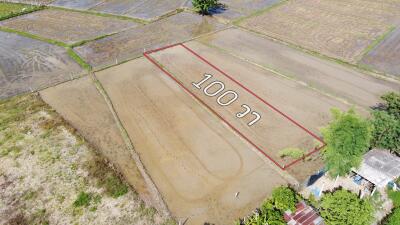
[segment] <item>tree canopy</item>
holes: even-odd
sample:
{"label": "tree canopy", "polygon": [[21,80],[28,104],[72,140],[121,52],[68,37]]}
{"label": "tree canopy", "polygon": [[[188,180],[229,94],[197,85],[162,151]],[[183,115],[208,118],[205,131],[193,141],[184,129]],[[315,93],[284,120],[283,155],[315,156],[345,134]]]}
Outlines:
{"label": "tree canopy", "polygon": [[344,225],[342,224],[360,225],[371,224],[374,217],[374,209],[372,203],[367,199],[359,199],[357,195],[346,190],[339,189],[332,193],[326,193],[321,199],[321,203],[320,214],[323,219],[327,225]]}
{"label": "tree canopy", "polygon": [[373,115],[371,122],[373,129],[371,145],[374,147],[387,149],[395,152],[400,153],[400,93],[391,92],[386,94],[381,97],[385,102],[378,109],[374,110]]}
{"label": "tree canopy", "polygon": [[371,135],[371,130],[369,122],[356,114],[354,110],[352,109],[347,112],[342,112],[337,109],[332,109],[333,121],[326,127],[322,129],[322,134],[327,145],[322,153],[325,165],[331,176],[341,175],[340,176],[346,175],[350,171],[352,167],[359,167],[360,163],[361,163],[363,154],[367,151],[370,145]]}
{"label": "tree canopy", "polygon": [[371,146],[374,147],[387,149],[393,151],[400,153],[400,119],[396,119],[395,115],[392,115],[385,111],[373,111],[373,117],[371,121],[372,127],[373,128]]}
{"label": "tree canopy", "polygon": [[384,105],[385,111],[386,111],[391,115],[395,116],[399,121],[400,119],[400,93],[393,92],[389,92],[381,97],[381,99],[385,101]]}
{"label": "tree canopy", "polygon": [[289,209],[292,211],[295,211],[295,206],[297,202],[296,195],[296,194],[293,190],[287,187],[279,187],[275,189],[274,189],[272,193],[272,200],[276,208],[282,211],[285,211]]}

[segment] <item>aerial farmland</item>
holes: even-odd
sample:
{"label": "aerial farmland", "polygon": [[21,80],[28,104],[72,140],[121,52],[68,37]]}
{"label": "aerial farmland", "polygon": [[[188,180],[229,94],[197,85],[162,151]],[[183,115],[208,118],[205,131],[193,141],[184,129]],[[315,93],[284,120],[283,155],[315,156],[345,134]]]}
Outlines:
{"label": "aerial farmland", "polygon": [[350,0],[346,1],[270,0],[223,1],[187,0],[56,0],[36,1],[14,0],[10,2],[0,2],[0,224],[144,224],[215,225],[292,224],[303,214],[303,220],[315,224],[393,225],[399,222],[400,173],[394,168],[387,169],[391,174],[383,186],[372,178],[377,172],[362,172],[368,162],[364,156],[381,151],[389,163],[400,159],[400,0]]}

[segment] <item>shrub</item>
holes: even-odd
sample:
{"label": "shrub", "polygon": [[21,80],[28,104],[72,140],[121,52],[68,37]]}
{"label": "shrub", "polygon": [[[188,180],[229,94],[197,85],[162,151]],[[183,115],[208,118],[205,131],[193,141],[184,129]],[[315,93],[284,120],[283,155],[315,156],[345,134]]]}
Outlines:
{"label": "shrub", "polygon": [[371,143],[372,147],[382,148],[387,149],[400,153],[400,142],[398,141],[400,138],[400,119],[396,119],[396,116],[392,115],[385,111],[374,111],[373,114],[373,118],[371,122],[373,130],[372,133],[372,139]]}
{"label": "shrub", "polygon": [[113,175],[106,178],[104,185],[107,193],[114,198],[117,198],[127,193],[128,191],[128,186],[123,183],[118,177],[114,175],[113,177]]}
{"label": "shrub", "polygon": [[321,199],[320,210],[320,214],[323,219],[327,225],[351,224],[352,225],[362,225],[371,224],[374,217],[374,209],[372,204],[369,199],[359,199],[357,195],[346,190],[339,189],[334,192],[326,193]]}
{"label": "shrub", "polygon": [[393,92],[389,92],[381,97],[385,102],[384,105],[385,111],[394,116],[399,120],[400,120],[400,93]]}
{"label": "shrub", "polygon": [[89,206],[92,199],[92,194],[83,192],[80,192],[76,200],[74,201],[73,206],[76,207],[80,207],[84,206],[85,207]]}
{"label": "shrub", "polygon": [[279,187],[274,190],[272,194],[272,198],[266,199],[262,204],[260,208],[255,210],[252,215],[246,218],[241,221],[236,221],[236,224],[253,225],[262,225],[266,224],[273,225],[284,225],[286,224],[283,217],[283,212],[289,209],[293,211],[295,210],[295,205],[297,202],[297,196],[295,191],[288,187]]}
{"label": "shrub", "polygon": [[207,15],[210,13],[210,9],[217,7],[219,5],[218,0],[192,0],[192,2],[193,6],[196,11],[197,12],[203,15]]}
{"label": "shrub", "polygon": [[289,157],[294,159],[298,159],[304,157],[305,153],[304,150],[297,148],[286,148],[279,151],[279,156],[282,158]]}

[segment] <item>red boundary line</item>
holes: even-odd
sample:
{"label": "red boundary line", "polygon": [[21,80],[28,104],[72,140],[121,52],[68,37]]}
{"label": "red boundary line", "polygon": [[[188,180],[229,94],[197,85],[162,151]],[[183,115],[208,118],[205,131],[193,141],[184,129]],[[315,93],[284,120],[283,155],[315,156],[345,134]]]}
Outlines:
{"label": "red boundary line", "polygon": [[286,165],[282,166],[273,159],[267,154],[259,147],[232,125],[202,100],[193,93],[187,88],[178,80],[170,73],[163,68],[156,60],[152,58],[149,54],[160,51],[180,45],[181,46],[190,52],[202,61],[204,62],[221,73],[232,81],[237,84],[269,107],[283,116],[291,122],[305,131],[313,137],[322,143],[323,145],[315,149],[304,156],[304,158],[322,149],[326,144],[323,140],[309,130],[275,107],[257,95],[253,92],[220,69],[198,54],[191,49],[186,46],[182,43],[175,44],[166,46],[156,49],[145,52],[143,54],[146,58],[172,79],[188,93],[193,97],[204,105],[226,124],[238,134],[247,141],[261,153],[269,159],[282,170],[286,170],[291,166],[300,161],[304,159],[302,158],[293,161]]}

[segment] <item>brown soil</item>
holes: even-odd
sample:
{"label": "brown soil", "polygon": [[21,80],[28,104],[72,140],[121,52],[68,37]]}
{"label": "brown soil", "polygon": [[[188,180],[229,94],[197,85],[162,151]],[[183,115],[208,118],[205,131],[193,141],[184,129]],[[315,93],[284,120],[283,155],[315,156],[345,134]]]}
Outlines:
{"label": "brown soil", "polygon": [[149,50],[184,41],[193,37],[211,32],[224,28],[225,26],[208,17],[203,17],[193,14],[184,12],[156,22],[129,30],[115,35],[91,42],[77,48],[76,50],[88,63],[97,68],[100,68],[117,64],[123,61],[137,57],[142,56],[144,51]]}
{"label": "brown soil", "polygon": [[[318,141],[304,130],[297,126],[236,84],[182,47],[178,46],[151,55],[165,68],[169,71],[188,89],[225,119],[282,166],[291,162],[294,159],[283,159],[278,156],[281,149],[292,147],[296,147],[310,152]],[[231,56],[222,54],[215,50],[192,41],[188,46],[192,48],[222,70],[227,72],[230,76],[281,111],[318,135],[318,128],[327,124],[330,118],[329,113],[330,108],[335,107],[346,108],[346,106],[332,99],[326,98],[295,83],[278,77],[271,73],[254,67],[246,62],[237,59]],[[202,90],[196,88],[190,83],[202,80],[204,72],[215,76],[203,85],[203,87],[216,80],[222,81],[225,85],[225,90],[233,90],[241,97],[228,107],[221,107],[216,101],[216,97],[210,97],[205,95]],[[239,119],[235,117],[236,113],[243,111],[242,104],[246,104],[256,111],[261,114],[261,120],[251,127],[246,124],[255,117],[250,115]]]}
{"label": "brown soil", "polygon": [[[173,81],[165,76],[159,69],[145,59],[142,58],[96,73],[112,101],[116,111],[127,131],[148,172],[154,181],[173,215],[183,222],[188,217],[188,224],[202,224],[206,222],[218,224],[231,224],[233,220],[246,215],[250,211],[259,205],[266,196],[270,194],[273,188],[287,182],[282,177],[269,162],[263,160],[252,147],[238,137],[215,116],[205,109],[203,105],[195,101]],[[234,198],[236,191],[240,193],[238,198]]]}

